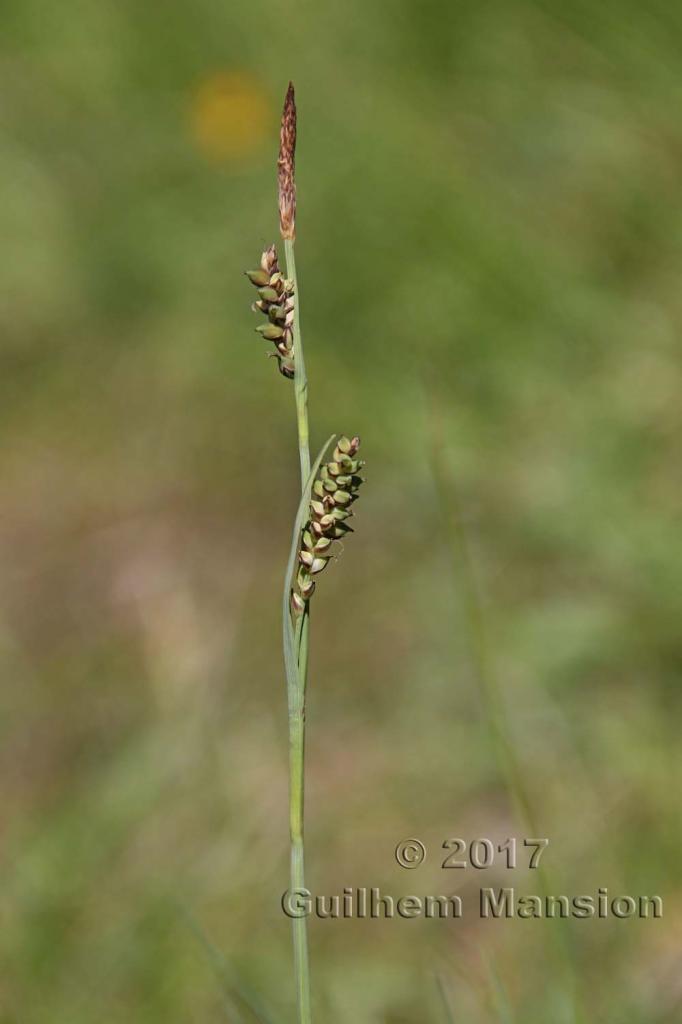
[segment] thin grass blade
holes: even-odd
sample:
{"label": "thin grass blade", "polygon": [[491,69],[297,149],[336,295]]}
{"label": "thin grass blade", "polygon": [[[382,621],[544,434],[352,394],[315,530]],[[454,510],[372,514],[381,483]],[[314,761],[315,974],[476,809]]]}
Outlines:
{"label": "thin grass blade", "polygon": [[456,1024],[456,1020],[449,992],[442,974],[437,973],[435,978],[438,991],[443,1012],[442,1016],[445,1024]]}
{"label": "thin grass blade", "polygon": [[235,976],[234,972],[220,950],[215,945],[190,911],[184,905],[179,905],[178,909],[187,926],[203,950],[213,970],[223,995],[223,1007],[232,1024],[247,1024],[241,1010],[246,1009],[250,1019],[262,1024],[275,1024],[273,1017],[260,1003],[259,999],[254,992]]}

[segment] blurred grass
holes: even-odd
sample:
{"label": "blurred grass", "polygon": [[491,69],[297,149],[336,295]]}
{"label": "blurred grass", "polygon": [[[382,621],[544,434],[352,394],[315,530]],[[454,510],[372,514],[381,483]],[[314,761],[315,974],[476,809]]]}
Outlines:
{"label": "blurred grass", "polygon": [[[356,536],[316,601],[309,714],[308,858],[310,887],[322,893],[373,883],[393,892],[442,890],[435,853],[409,886],[391,858],[397,840],[417,834],[434,852],[448,835],[504,837],[517,829],[482,718],[424,442],[422,380],[445,413],[446,451],[459,485],[515,742],[562,891],[660,892],[667,912],[662,922],[578,922],[580,982],[595,1020],[675,1021],[682,996],[677,967],[681,898],[678,737],[682,607],[679,480],[680,358],[682,12],[672,4],[530,2],[298,5],[295,10],[168,1],[161,10],[123,0],[78,0],[66,8],[6,0],[0,54],[0,237],[2,559],[0,616],[3,838],[0,1022],[222,1021],[222,995],[209,963],[175,908],[180,897],[242,980],[283,1018],[290,1010],[289,928],[277,903],[286,879],[286,727],[277,602],[297,489],[292,393],[264,357],[248,307],[252,297],[240,273],[275,233],[274,163],[279,102],[291,76],[299,97],[299,256],[315,444],[337,429],[361,433],[369,470]],[[460,1020],[486,1021],[489,984],[482,952],[493,960],[511,1005],[529,1023],[548,1019],[548,922],[484,925],[471,917],[459,923],[312,922],[314,989],[323,1021],[423,1021],[435,962],[448,965]],[[236,151],[220,144],[231,132],[242,140]],[[470,895],[482,876],[459,879]]]}

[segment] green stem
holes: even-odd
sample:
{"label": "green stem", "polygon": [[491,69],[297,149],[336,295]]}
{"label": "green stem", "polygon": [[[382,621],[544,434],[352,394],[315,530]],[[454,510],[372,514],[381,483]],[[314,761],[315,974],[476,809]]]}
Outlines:
{"label": "green stem", "polygon": [[[289,806],[290,830],[290,889],[295,890],[305,889],[304,872],[304,765],[305,743],[305,699],[307,675],[309,618],[307,610],[296,623],[295,654],[298,669],[294,686],[290,685],[289,702],[290,793]],[[284,241],[287,277],[293,282],[294,298],[293,342],[295,371],[294,386],[297,416],[297,427],[302,493],[305,489],[310,473],[309,434],[307,404],[307,381],[300,327],[300,308],[293,239]],[[311,1024],[309,967],[306,917],[292,919],[295,975],[299,1024]]]}
{"label": "green stem", "polygon": [[295,371],[294,384],[297,418],[299,453],[301,472],[301,487],[303,488],[310,472],[309,434],[307,404],[307,382],[300,326],[300,303],[295,260],[293,240],[288,239],[284,241],[287,278],[293,282],[294,294],[294,314],[293,333],[294,363]]}

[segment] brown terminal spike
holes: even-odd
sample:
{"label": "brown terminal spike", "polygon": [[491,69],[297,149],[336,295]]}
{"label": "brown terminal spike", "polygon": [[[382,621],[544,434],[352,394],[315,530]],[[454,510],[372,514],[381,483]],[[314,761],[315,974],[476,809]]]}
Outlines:
{"label": "brown terminal spike", "polygon": [[290,81],[286,96],[282,116],[280,132],[280,145],[278,161],[278,185],[280,224],[281,238],[291,240],[295,238],[296,193],[295,178],[296,116],[296,110],[293,84]]}

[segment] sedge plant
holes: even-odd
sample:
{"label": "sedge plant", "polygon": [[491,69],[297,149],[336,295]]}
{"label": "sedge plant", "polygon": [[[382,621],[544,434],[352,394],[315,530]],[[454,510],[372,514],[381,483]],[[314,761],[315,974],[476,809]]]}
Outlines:
{"label": "sedge plant", "polygon": [[[289,763],[290,890],[304,889],[304,777],[305,717],[310,621],[310,602],[316,587],[316,579],[334,557],[335,549],[351,529],[348,523],[361,483],[358,437],[331,436],[311,466],[308,411],[308,388],[301,332],[299,291],[295,258],[296,216],[295,158],[297,119],[293,84],[289,84],[282,115],[278,164],[278,195],[280,232],[284,249],[285,265],[282,271],[275,244],[263,251],[258,269],[246,272],[259,294],[252,308],[266,318],[256,330],[276,347],[272,354],[284,379],[292,380],[295,401],[301,486],[301,496],[294,522],[291,548],[285,576],[282,607],[284,656],[288,703]],[[295,985],[299,1024],[310,1024],[312,1018],[306,917],[292,919]]]}

